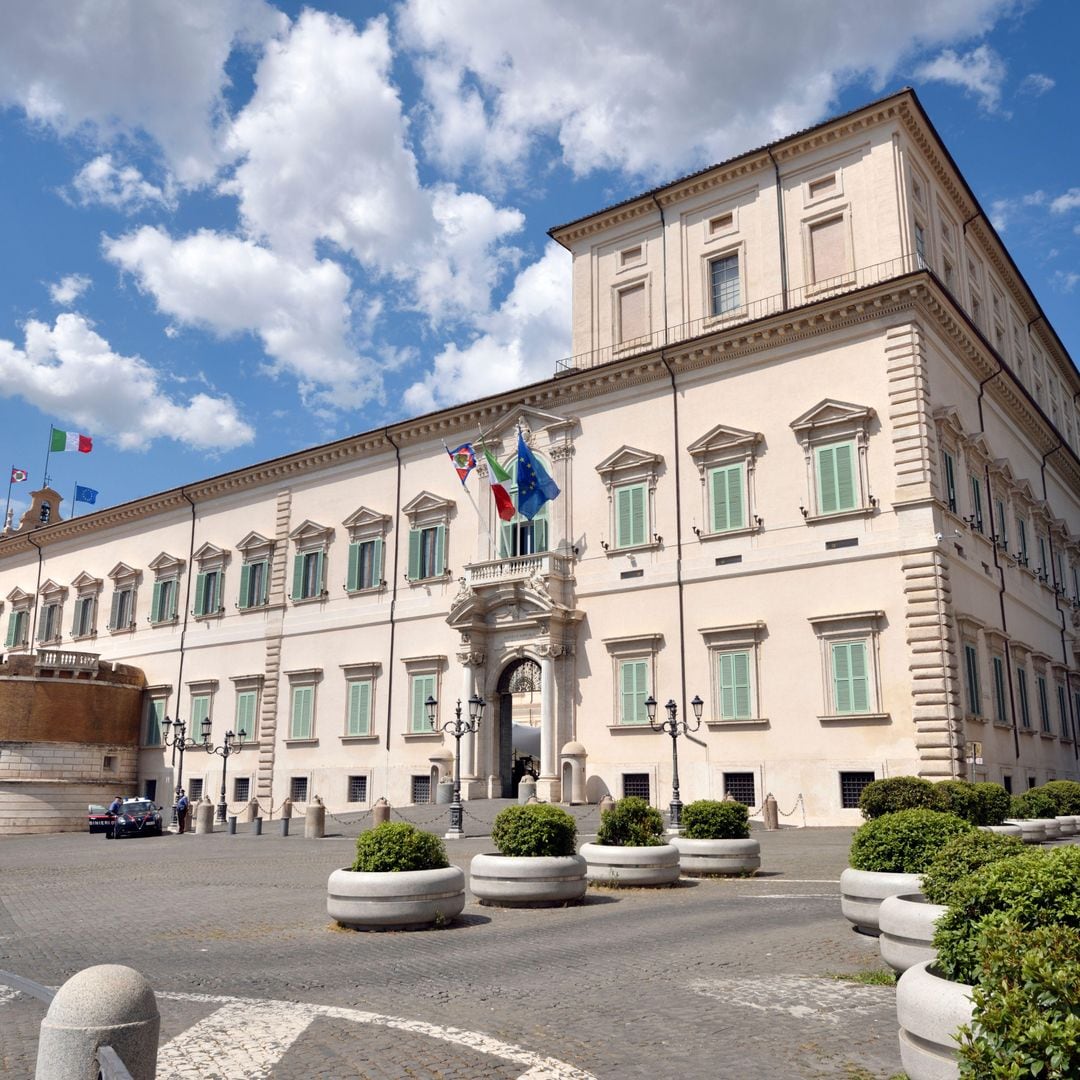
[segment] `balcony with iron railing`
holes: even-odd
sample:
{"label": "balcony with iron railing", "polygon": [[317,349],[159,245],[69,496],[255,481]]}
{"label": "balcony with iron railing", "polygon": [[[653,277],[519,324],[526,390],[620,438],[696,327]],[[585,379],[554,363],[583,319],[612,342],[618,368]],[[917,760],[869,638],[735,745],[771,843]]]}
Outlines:
{"label": "balcony with iron railing", "polygon": [[704,317],[671,327],[666,327],[653,333],[556,361],[556,374],[595,367],[613,360],[619,360],[714,333],[724,332],[741,325],[801,308],[812,304],[905,276],[927,267],[924,259],[914,253],[861,268],[832,278],[788,289],[787,292],[745,301],[728,312]]}

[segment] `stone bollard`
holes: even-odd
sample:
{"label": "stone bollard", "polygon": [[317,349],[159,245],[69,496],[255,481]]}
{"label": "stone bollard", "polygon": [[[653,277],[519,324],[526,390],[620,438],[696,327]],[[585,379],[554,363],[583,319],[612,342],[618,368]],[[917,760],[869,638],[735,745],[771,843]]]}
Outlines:
{"label": "stone bollard", "polygon": [[196,834],[212,833],[214,830],[214,806],[210,801],[205,795],[196,807]]}
{"label": "stone bollard", "polygon": [[282,817],[280,823],[280,831],[282,837],[289,837],[290,821],[290,817]]}
{"label": "stone bollard", "polygon": [[531,779],[522,779],[519,784],[518,795],[518,804],[525,805],[536,797],[536,781]]}
{"label": "stone bollard", "polygon": [[304,835],[306,839],[317,838],[325,838],[325,806],[320,796],[316,795],[306,808]]}
{"label": "stone bollard", "polygon": [[282,803],[281,814],[282,818],[287,819],[292,817],[292,800],[288,798]]}
{"label": "stone bollard", "polygon": [[262,826],[263,820],[260,816],[253,819],[253,829],[254,835],[258,836],[262,834]]}
{"label": "stone bollard", "polygon": [[487,779],[487,799],[494,799],[500,798],[502,789],[500,779],[494,775],[489,775]]}
{"label": "stone bollard", "polygon": [[129,967],[109,964],[90,967],[75,974],[58,990],[41,1024],[35,1080],[97,1080],[99,1069],[96,1054],[98,1047],[108,1045],[115,1050],[134,1080],[154,1080],[156,1069],[160,1018],[153,989],[142,975]]}
{"label": "stone bollard", "polygon": [[385,797],[380,797],[373,805],[372,810],[374,828],[389,821],[391,808]]}
{"label": "stone bollard", "polygon": [[251,799],[248,803],[246,810],[246,821],[252,822],[259,818],[260,815],[259,806],[257,799]]}
{"label": "stone bollard", "polygon": [[237,815],[230,815],[227,819],[227,831],[229,835],[236,835],[237,829]]}
{"label": "stone bollard", "polygon": [[598,806],[601,817],[602,817],[603,813],[610,809],[614,806],[615,800],[609,793],[605,793],[599,800]]}
{"label": "stone bollard", "polygon": [[762,811],[764,824],[767,831],[775,831],[779,829],[778,814],[778,805],[774,796],[769,792],[764,801]]}

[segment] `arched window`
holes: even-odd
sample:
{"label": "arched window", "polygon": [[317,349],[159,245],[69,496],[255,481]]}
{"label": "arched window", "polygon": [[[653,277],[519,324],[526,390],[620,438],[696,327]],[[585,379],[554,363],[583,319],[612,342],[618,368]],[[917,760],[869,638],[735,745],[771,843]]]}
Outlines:
{"label": "arched window", "polygon": [[[499,545],[499,558],[509,558],[545,552],[549,550],[549,503],[545,504],[531,521],[516,513],[512,519],[500,522]],[[517,470],[517,458],[515,454],[505,466],[513,479],[508,488],[513,504],[517,506],[518,497],[516,480]],[[536,454],[543,463],[550,476],[550,465]]]}

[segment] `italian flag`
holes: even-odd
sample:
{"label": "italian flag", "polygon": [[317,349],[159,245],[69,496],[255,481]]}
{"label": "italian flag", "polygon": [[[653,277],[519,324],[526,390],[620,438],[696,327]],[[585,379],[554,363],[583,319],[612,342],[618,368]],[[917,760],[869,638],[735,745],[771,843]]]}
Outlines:
{"label": "italian flag", "polygon": [[495,500],[498,514],[501,520],[508,521],[514,517],[515,509],[509,493],[505,485],[511,481],[511,476],[496,460],[484,446],[484,453],[489,469],[489,479],[493,496]]}
{"label": "italian flag", "polygon": [[84,454],[92,451],[92,437],[76,433],[67,432],[53,428],[51,433],[50,452],[77,451]]}

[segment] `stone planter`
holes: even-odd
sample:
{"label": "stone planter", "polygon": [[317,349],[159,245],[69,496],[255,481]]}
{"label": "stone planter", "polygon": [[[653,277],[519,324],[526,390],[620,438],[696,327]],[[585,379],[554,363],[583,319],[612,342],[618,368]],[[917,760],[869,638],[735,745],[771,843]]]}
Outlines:
{"label": "stone planter", "polygon": [[1041,819],[1008,819],[1006,823],[1017,825],[1021,830],[1021,839],[1026,844],[1041,844],[1046,837],[1045,828]]}
{"label": "stone planter", "polygon": [[1077,824],[1075,816],[1069,815],[1059,815],[1055,818],[1058,823],[1061,837],[1071,837],[1077,834]]}
{"label": "stone planter", "polygon": [[986,831],[994,834],[1010,836],[1018,839],[1022,838],[1022,832],[1021,827],[1017,824],[1010,824],[1006,823],[1001,825],[981,826],[976,827],[981,831]]}
{"label": "stone planter", "polygon": [[1041,818],[1033,820],[1043,825],[1045,834],[1045,841],[1058,840],[1061,835],[1059,821],[1055,818]]}
{"label": "stone planter", "polygon": [[921,876],[916,874],[875,872],[858,870],[848,867],[841,874],[841,913],[861,932],[876,936],[879,932],[878,914],[881,901],[888,896],[918,893],[921,888]]}
{"label": "stone planter", "polygon": [[946,906],[928,903],[921,894],[905,894],[886,897],[881,903],[879,910],[879,949],[883,960],[897,972],[901,973],[918,963],[933,961],[937,955],[932,943],[936,921],[946,912]]}
{"label": "stone planter", "polygon": [[586,860],[581,855],[524,857],[503,856],[495,853],[482,853],[471,859],[469,884],[471,892],[483,905],[511,907],[538,907],[562,905],[579,901],[587,891]]}
{"label": "stone planter", "polygon": [[972,1020],[971,986],[942,979],[930,972],[928,963],[924,962],[913,966],[903,973],[897,983],[896,997],[901,1059],[909,1080],[955,1080],[959,1075],[957,1048],[954,1036],[958,1029]]}
{"label": "stone planter", "polygon": [[671,842],[678,850],[681,873],[690,876],[728,876],[750,874],[761,867],[760,842],[752,839],[691,839],[676,835]]}
{"label": "stone planter", "polygon": [[617,887],[652,887],[671,885],[680,877],[679,851],[672,843],[655,846],[618,846],[587,843],[582,845],[580,853],[587,863],[587,881],[592,883]]}
{"label": "stone planter", "polygon": [[441,919],[448,921],[459,914],[465,906],[465,875],[459,867],[450,867],[430,870],[394,872],[356,872],[345,868],[333,871],[328,880],[327,911],[330,917],[342,924],[365,929],[404,929],[428,926]]}

